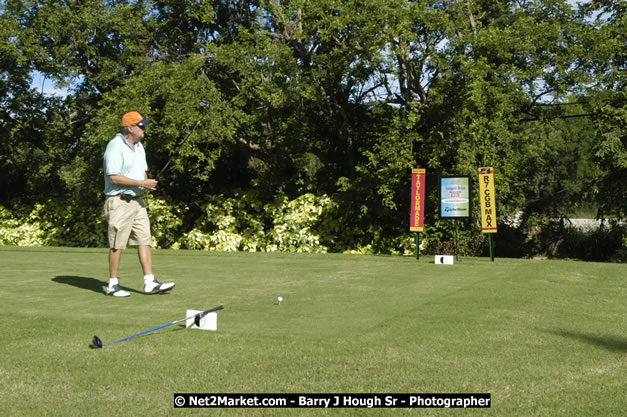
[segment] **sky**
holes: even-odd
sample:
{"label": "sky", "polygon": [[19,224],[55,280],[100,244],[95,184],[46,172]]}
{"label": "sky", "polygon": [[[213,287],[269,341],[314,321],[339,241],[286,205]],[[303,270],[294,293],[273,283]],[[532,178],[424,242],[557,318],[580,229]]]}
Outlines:
{"label": "sky", "polygon": [[33,74],[33,80],[31,84],[31,87],[42,93],[47,96],[56,96],[65,97],[69,93],[67,89],[60,89],[55,87],[54,82],[50,79],[45,79],[43,75],[36,71]]}

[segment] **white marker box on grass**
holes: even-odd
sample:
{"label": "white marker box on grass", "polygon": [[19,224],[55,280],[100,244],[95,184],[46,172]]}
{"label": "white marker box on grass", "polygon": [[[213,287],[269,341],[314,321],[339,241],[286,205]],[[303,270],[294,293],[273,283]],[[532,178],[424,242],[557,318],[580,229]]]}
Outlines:
{"label": "white marker box on grass", "polygon": [[186,317],[191,317],[186,320],[186,328],[191,328],[204,330],[208,330],[217,331],[217,313],[215,312],[209,313],[200,320],[200,326],[196,326],[194,322],[194,315],[203,312],[199,310],[189,310],[188,308],[187,312]]}
{"label": "white marker box on grass", "polygon": [[454,256],[450,255],[435,255],[435,258],[434,263],[437,264],[443,264],[450,265],[454,264]]}

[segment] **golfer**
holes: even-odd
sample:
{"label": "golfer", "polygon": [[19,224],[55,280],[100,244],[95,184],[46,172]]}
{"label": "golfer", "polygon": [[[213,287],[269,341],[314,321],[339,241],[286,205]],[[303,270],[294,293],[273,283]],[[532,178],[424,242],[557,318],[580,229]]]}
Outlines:
{"label": "golfer", "polygon": [[144,294],[154,294],[170,290],[176,283],[160,283],[155,279],[152,269],[151,240],[150,225],[146,207],[141,195],[143,189],[156,190],[157,180],[148,178],[146,156],[141,140],[144,136],[144,128],[152,121],[143,117],[137,112],[128,112],[121,119],[121,131],[107,145],[104,155],[104,175],[106,200],[103,208],[108,225],[109,259],[109,282],[104,292],[108,295],[126,298],[130,293],[120,288],[118,274],[122,252],[128,244],[137,246],[139,259],[144,275]]}

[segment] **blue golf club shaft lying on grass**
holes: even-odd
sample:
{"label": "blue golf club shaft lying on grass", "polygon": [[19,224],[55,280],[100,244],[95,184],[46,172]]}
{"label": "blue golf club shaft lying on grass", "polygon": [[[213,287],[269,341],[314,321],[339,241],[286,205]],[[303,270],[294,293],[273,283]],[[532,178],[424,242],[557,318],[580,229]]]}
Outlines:
{"label": "blue golf club shaft lying on grass", "polygon": [[200,320],[208,314],[219,310],[224,309],[224,304],[219,306],[197,313],[192,316],[181,319],[147,330],[141,332],[112,342],[110,342],[105,345],[104,346],[101,340],[98,336],[94,336],[92,340],[92,346],[96,348],[100,348],[116,343],[120,342],[154,331],[167,327],[186,320],[193,319],[196,326],[200,326]]}

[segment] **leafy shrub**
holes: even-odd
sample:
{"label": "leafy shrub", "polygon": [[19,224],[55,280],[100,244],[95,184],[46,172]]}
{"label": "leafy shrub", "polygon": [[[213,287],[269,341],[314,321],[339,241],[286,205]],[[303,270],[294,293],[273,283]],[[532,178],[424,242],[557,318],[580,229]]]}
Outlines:
{"label": "leafy shrub", "polygon": [[284,196],[280,196],[274,203],[266,206],[265,210],[267,214],[273,221],[273,228],[269,231],[266,247],[267,251],[309,252],[324,253],[328,252],[328,247],[320,243],[321,239],[320,234],[314,230],[321,221],[325,212],[334,206],[331,198],[326,195],[318,197],[308,192],[291,201]]}
{"label": "leafy shrub", "polygon": [[[392,233],[387,224],[372,224],[365,228],[358,223],[348,223],[338,203],[326,195],[318,196],[308,193],[291,200],[283,194],[276,195],[271,202],[264,204],[254,190],[228,197],[223,195],[209,196],[191,227],[185,223],[190,211],[187,207],[174,204],[151,195],[145,197],[151,221],[154,247],[220,251],[279,251],[323,253],[337,251],[346,253],[408,255],[415,253],[415,236],[410,233]],[[625,226],[617,222],[593,229],[583,230],[558,222],[544,220],[520,226],[499,224],[499,232],[496,236],[496,257],[527,257],[539,255],[597,261],[627,261],[627,235]],[[18,206],[10,210],[0,205],[0,244],[26,246],[65,246],[102,247],[106,245],[106,224],[101,205],[86,207],[67,205],[65,201],[50,200],[30,207]],[[455,253],[455,223],[446,220],[429,219],[421,236],[421,254]],[[466,256],[487,256],[488,246],[486,237],[474,222],[458,222],[458,254]],[[350,240],[358,235],[360,240]]]}
{"label": "leafy shrub", "polygon": [[52,235],[54,234],[54,230],[49,223],[43,222],[40,216],[42,205],[36,205],[36,207],[26,215],[20,216],[4,207],[0,206],[0,244],[6,245],[29,246],[45,246],[53,243]]}
{"label": "leafy shrub", "polygon": [[[423,239],[427,241],[425,245],[425,252],[431,254],[454,254],[457,239],[457,254],[465,256],[485,256],[489,250],[486,236],[481,231],[479,227],[470,221],[454,220],[445,220],[437,219],[430,224],[425,226],[425,231]],[[458,222],[456,226],[455,222]]]}
{"label": "leafy shrub", "polygon": [[547,255],[552,257],[567,258],[575,258],[588,261],[620,261],[625,262],[624,254],[625,244],[624,238],[625,234],[625,227],[620,225],[608,226],[603,224],[599,227],[588,230],[571,226],[563,227],[553,225],[550,229],[540,234],[540,239],[548,239],[548,241],[543,242],[543,246],[547,248]]}
{"label": "leafy shrub", "polygon": [[179,247],[194,249],[226,251],[283,251],[324,253],[329,249],[320,243],[320,234],[314,230],[321,221],[324,212],[334,204],[328,196],[317,197],[312,194],[305,194],[291,201],[285,195],[279,195],[274,201],[263,206],[254,193],[250,192],[228,198],[223,195],[211,196],[204,207],[204,214],[196,223],[195,227],[183,235],[179,242]]}
{"label": "leafy shrub", "polygon": [[233,197],[226,197],[222,195],[209,196],[208,201],[203,208],[203,213],[197,220],[194,228],[183,234],[175,246],[190,249],[226,251],[258,251],[262,245],[264,236],[263,225],[259,211],[260,204],[254,197],[253,193],[237,194]]}
{"label": "leafy shrub", "polygon": [[170,204],[166,200],[156,197],[151,194],[148,194],[143,197],[147,207],[151,226],[152,245],[156,248],[178,248],[177,244],[178,234],[183,223],[183,217],[186,211],[186,207]]}
{"label": "leafy shrub", "polygon": [[49,200],[44,203],[37,203],[31,208],[17,206],[12,211],[0,206],[0,244],[23,246],[49,246],[56,245],[90,247],[102,246],[105,242],[105,231],[104,218],[102,214],[102,209],[87,208],[83,209],[66,205],[53,200]]}

